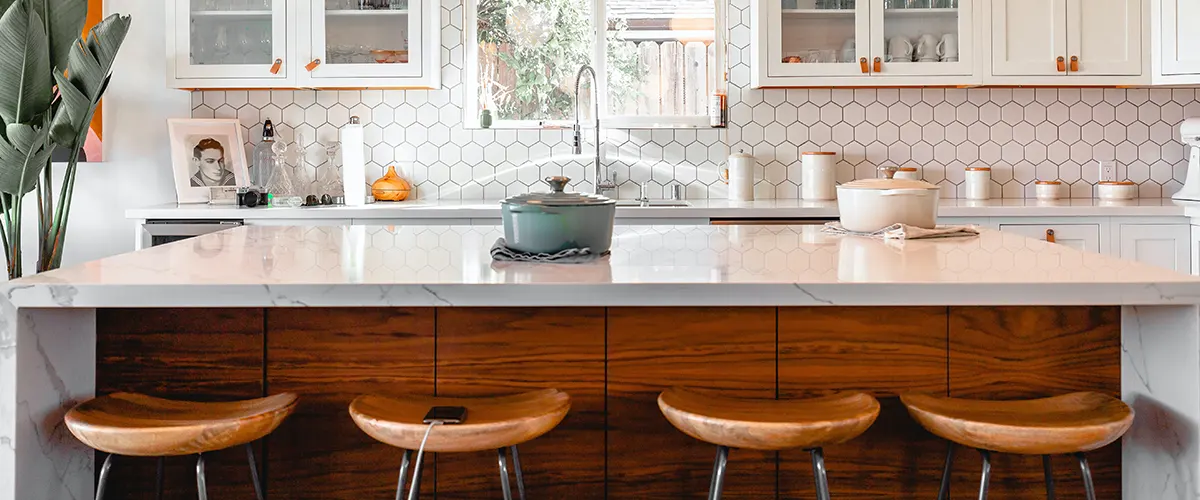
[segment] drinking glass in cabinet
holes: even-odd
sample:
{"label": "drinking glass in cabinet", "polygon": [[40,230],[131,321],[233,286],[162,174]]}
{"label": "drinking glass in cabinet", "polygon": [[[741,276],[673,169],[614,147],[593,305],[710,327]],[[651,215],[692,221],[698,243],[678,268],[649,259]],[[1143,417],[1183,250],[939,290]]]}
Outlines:
{"label": "drinking glass in cabinet", "polygon": [[906,4],[905,8],[930,8],[930,0],[908,0]]}
{"label": "drinking glass in cabinet", "polygon": [[783,10],[793,10],[798,8],[798,0],[781,0],[781,6]]}

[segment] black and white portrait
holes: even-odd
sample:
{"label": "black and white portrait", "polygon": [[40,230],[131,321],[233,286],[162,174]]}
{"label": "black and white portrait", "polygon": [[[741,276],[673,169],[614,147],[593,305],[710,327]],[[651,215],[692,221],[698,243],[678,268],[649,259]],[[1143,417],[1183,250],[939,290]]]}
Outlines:
{"label": "black and white portrait", "polygon": [[235,176],[227,165],[226,156],[227,146],[231,142],[227,137],[199,135],[185,137],[185,143],[194,145],[192,149],[189,167],[190,177],[190,186],[195,187],[236,186]]}
{"label": "black and white portrait", "polygon": [[237,119],[173,119],[168,122],[171,141],[172,160],[175,176],[178,199],[180,203],[209,202],[212,187],[245,186],[250,184],[242,128]]}

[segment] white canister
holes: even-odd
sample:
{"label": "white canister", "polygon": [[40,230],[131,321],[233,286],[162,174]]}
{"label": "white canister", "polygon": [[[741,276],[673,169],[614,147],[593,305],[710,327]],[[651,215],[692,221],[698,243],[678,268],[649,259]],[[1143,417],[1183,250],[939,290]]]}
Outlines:
{"label": "white canister", "polygon": [[1138,192],[1138,188],[1137,184],[1131,181],[1101,181],[1096,185],[1097,197],[1102,200],[1131,200],[1137,197]]}
{"label": "white canister", "polygon": [[922,180],[918,169],[914,167],[899,167],[892,178],[897,179]]}
{"label": "white canister", "polygon": [[1042,200],[1056,200],[1061,197],[1062,183],[1061,181],[1053,180],[1048,180],[1046,181],[1037,181],[1035,185],[1035,194],[1037,199]]}
{"label": "white canister", "polygon": [[756,160],[753,155],[740,151],[729,156],[727,173],[729,188],[729,199],[736,201],[752,201],[754,197],[754,172],[756,165]]}
{"label": "white canister", "polygon": [[836,183],[835,152],[805,152],[801,154],[802,162],[801,197],[805,200],[833,200],[837,198]]}
{"label": "white canister", "polygon": [[967,167],[965,174],[965,198],[975,200],[986,200],[990,198],[991,168],[987,167]]}

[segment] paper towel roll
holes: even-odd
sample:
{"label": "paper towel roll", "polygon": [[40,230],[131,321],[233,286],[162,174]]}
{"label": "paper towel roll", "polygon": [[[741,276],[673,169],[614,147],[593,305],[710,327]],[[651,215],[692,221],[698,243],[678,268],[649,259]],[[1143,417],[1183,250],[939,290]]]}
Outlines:
{"label": "paper towel roll", "polygon": [[367,183],[365,165],[364,130],[362,124],[358,123],[357,117],[352,117],[351,122],[343,127],[340,131],[340,135],[342,158],[342,172],[345,195],[345,205],[350,206],[362,206],[366,204],[367,198]]}

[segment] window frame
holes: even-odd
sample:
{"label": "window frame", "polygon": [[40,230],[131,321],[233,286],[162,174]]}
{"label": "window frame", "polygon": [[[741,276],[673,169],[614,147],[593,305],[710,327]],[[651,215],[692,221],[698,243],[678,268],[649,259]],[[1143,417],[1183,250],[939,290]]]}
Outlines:
{"label": "window frame", "polygon": [[[592,66],[596,71],[601,114],[600,118],[601,128],[640,129],[673,128],[712,128],[708,115],[609,115],[607,66],[606,62],[607,46],[607,0],[593,0],[592,16],[595,41],[592,51]],[[463,122],[466,129],[480,129],[478,82],[479,77],[478,36],[478,0],[464,0],[464,71]],[[727,25],[727,0],[712,0],[714,4],[714,66],[719,73],[715,79],[718,90],[728,92],[728,71],[726,60],[728,34]],[[533,129],[537,130],[571,128],[575,122],[568,120],[506,120],[494,119],[490,129]]]}

